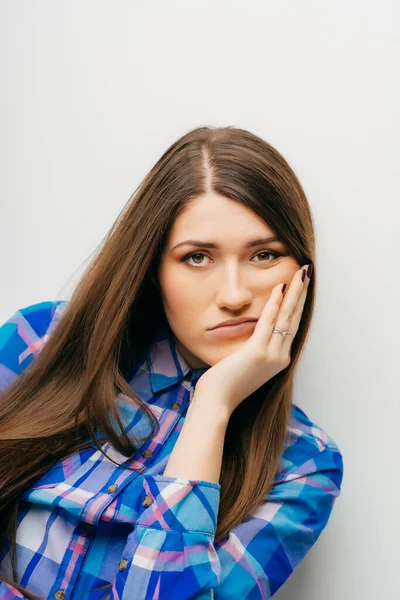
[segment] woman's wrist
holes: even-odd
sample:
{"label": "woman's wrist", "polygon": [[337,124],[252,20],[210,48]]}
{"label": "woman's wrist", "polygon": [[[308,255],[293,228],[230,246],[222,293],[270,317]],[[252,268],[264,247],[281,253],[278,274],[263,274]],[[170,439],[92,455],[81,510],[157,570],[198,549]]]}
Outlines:
{"label": "woman's wrist", "polygon": [[190,414],[195,413],[197,419],[204,421],[209,420],[222,424],[228,424],[231,415],[231,411],[229,408],[229,404],[222,401],[213,394],[199,388],[197,387],[190,403],[187,416]]}
{"label": "woman's wrist", "polygon": [[163,475],[192,480],[203,480],[219,483],[222,461],[223,450],[226,431],[230,416],[225,406],[221,404],[211,395],[198,391],[194,395],[188,409],[182,429],[172,451]]}

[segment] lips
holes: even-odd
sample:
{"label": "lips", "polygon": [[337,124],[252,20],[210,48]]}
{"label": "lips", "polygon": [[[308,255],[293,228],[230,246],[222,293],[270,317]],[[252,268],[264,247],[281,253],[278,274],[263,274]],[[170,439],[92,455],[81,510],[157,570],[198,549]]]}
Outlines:
{"label": "lips", "polygon": [[216,327],[211,330],[211,334],[212,334],[218,337],[229,337],[241,335],[247,332],[251,332],[256,325],[256,320],[255,319],[251,320],[243,320],[239,323],[231,325],[221,325]]}
{"label": "lips", "polygon": [[218,325],[210,329],[216,329],[222,327],[230,326],[234,325],[238,325],[242,323],[258,321],[254,318],[242,318],[244,319],[231,320],[221,323]]}

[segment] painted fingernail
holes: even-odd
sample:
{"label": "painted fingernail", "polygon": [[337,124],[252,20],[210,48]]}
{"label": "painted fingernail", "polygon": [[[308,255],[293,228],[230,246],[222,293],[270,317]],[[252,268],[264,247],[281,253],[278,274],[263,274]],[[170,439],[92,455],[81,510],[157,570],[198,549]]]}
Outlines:
{"label": "painted fingernail", "polygon": [[287,286],[286,282],[285,284],[284,282],[282,289],[282,294],[283,294]]}
{"label": "painted fingernail", "polygon": [[303,269],[301,277],[302,282],[304,282],[306,274],[306,270],[304,269]]}
{"label": "painted fingernail", "polygon": [[313,266],[314,265],[310,264],[307,270],[307,274],[308,278],[311,278],[311,275],[313,271]]}

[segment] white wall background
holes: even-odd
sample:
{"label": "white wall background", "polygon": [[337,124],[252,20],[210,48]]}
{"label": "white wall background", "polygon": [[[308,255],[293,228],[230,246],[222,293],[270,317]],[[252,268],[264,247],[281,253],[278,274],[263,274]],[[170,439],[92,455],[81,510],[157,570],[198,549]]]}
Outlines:
{"label": "white wall background", "polygon": [[323,2],[319,0],[251,1],[176,1],[1,0],[0,5],[0,250],[1,269],[0,322],[20,308],[39,301],[65,298],[135,187],[169,144],[191,128],[202,125],[233,125],[245,128],[265,138],[284,154],[302,181],[312,207],[317,231],[319,270],[318,303],[310,337],[297,380],[296,402],[336,439],[344,455],[345,469],[342,492],[322,537],[276,596],[277,600],[370,600],[398,598],[397,575],[400,561],[399,452],[399,256],[400,10],[396,0]]}

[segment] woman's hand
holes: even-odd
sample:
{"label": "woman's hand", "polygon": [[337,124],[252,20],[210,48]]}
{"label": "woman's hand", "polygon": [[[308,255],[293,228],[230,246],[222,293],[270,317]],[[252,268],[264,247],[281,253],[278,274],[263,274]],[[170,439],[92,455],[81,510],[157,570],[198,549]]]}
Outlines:
{"label": "woman's hand", "polygon": [[[214,404],[217,397],[222,409],[227,411],[229,416],[240,403],[265,383],[290,364],[290,350],[294,338],[289,335],[284,336],[272,331],[275,327],[283,331],[288,331],[295,335],[299,326],[310,279],[307,275],[307,264],[293,275],[293,278],[288,289],[282,294],[283,282],[274,287],[251,336],[240,349],[229,355],[207,370],[199,379],[196,385],[193,401],[201,395],[201,403],[209,392]],[[304,269],[305,273],[304,283],[301,276]]]}

